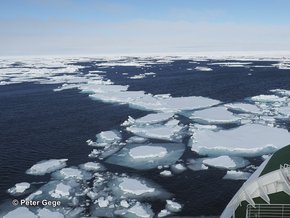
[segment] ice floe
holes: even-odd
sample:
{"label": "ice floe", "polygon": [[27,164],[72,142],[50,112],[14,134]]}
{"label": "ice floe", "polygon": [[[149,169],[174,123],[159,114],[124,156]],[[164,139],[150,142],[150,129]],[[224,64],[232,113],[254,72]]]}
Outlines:
{"label": "ice floe", "polygon": [[[131,125],[126,128],[126,130],[138,136],[145,138],[149,138],[165,140],[177,142],[181,142],[183,137],[185,136],[185,131],[186,127],[181,124],[179,124],[179,121],[175,119],[172,119],[167,122],[163,124],[153,125],[149,125],[153,122],[152,121],[146,124],[148,125],[138,124],[138,123]],[[158,122],[162,122],[159,118]],[[168,118],[169,120],[169,117],[165,117]]]}
{"label": "ice floe", "polygon": [[177,212],[181,211],[182,207],[182,205],[174,201],[170,200],[166,200],[166,209],[172,212]]}
{"label": "ice floe", "polygon": [[113,195],[119,197],[123,196],[124,197],[131,199],[156,198],[163,199],[169,197],[169,193],[164,190],[160,187],[154,183],[140,178],[118,177],[110,181],[110,185]]}
{"label": "ice floe", "polygon": [[204,129],[196,132],[192,137],[188,145],[191,146],[193,151],[203,155],[218,156],[222,155],[245,156],[251,157],[252,156],[260,156],[264,154],[268,154],[273,152],[280,148],[289,144],[290,139],[290,135],[288,131],[284,129],[274,128],[266,126],[255,124],[245,124],[245,125],[232,129],[227,130],[213,131]]}
{"label": "ice floe", "polygon": [[53,172],[60,169],[65,167],[68,159],[50,159],[52,160],[47,160],[41,161],[34,165],[29,169],[25,172],[28,174],[35,175],[42,175]]}
{"label": "ice floe", "polygon": [[212,71],[212,68],[207,67],[203,67],[197,66],[199,67],[195,67],[195,70],[200,71],[208,71],[206,72],[211,71]]}
{"label": "ice floe", "polygon": [[203,124],[219,124],[236,123],[240,123],[240,118],[235,116],[224,107],[220,106],[221,107],[214,107],[198,111],[195,112],[189,117],[196,122]]}
{"label": "ice floe", "polygon": [[2,217],[5,218],[40,218],[28,209],[29,208],[23,207],[19,207],[11,211]]}
{"label": "ice floe", "polygon": [[225,107],[229,108],[229,109],[243,113],[248,113],[259,114],[261,113],[261,109],[255,105],[254,104],[240,103],[233,103],[231,104],[226,104]]}
{"label": "ice floe", "polygon": [[70,167],[68,168],[64,168],[60,170],[53,173],[52,175],[54,178],[61,179],[70,179],[83,180],[87,180],[91,179],[92,176],[91,173],[87,172],[88,171],[82,170],[74,167]]}
{"label": "ice floe", "polygon": [[182,155],[185,149],[184,145],[180,143],[156,143],[154,144],[150,143],[148,144],[128,144],[122,149],[118,152],[109,157],[104,161],[107,163],[114,164],[131,168],[143,170],[152,169],[157,167],[160,165],[170,165],[175,163]]}
{"label": "ice floe", "polygon": [[227,169],[235,169],[244,167],[248,165],[249,163],[250,162],[240,157],[231,157],[224,155],[226,156],[221,156],[213,158],[207,158],[203,159],[202,163],[205,165],[214,167],[218,168]]}
{"label": "ice floe", "polygon": [[247,172],[237,171],[233,170],[229,170],[223,178],[223,179],[232,180],[247,180],[251,175],[251,173]]}
{"label": "ice floe", "polygon": [[132,218],[152,218],[154,214],[150,207],[139,202],[138,201],[135,205],[128,209],[127,213],[130,213],[128,214],[130,215],[125,217]]}
{"label": "ice floe", "polygon": [[23,182],[15,184],[15,186],[9,189],[8,190],[9,193],[13,195],[15,194],[19,194],[23,193],[28,189],[30,188],[30,184],[26,182]]}

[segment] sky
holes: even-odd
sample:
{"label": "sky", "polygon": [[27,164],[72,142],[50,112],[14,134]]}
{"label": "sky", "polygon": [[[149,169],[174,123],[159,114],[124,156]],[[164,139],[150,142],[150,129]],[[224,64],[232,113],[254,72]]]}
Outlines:
{"label": "sky", "polygon": [[6,1],[2,0],[0,4],[0,56],[21,55],[89,55],[126,54],[176,53],[235,51],[290,51],[290,0],[284,0],[143,0],[12,0]]}

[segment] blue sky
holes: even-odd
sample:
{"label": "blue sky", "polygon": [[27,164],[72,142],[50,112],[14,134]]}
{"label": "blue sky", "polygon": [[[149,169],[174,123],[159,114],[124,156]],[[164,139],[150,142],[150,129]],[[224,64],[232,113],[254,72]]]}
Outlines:
{"label": "blue sky", "polygon": [[169,52],[252,51],[290,50],[290,0],[284,0],[162,0],[23,0],[0,1],[0,55],[4,55],[73,54],[107,54]]}

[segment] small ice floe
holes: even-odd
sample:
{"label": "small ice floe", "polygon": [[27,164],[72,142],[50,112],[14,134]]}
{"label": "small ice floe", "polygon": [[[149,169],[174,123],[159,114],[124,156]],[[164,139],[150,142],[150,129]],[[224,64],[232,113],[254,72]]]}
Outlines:
{"label": "small ice floe", "polygon": [[102,197],[101,197],[95,202],[98,203],[99,207],[104,208],[108,207],[110,203],[109,202],[108,198]]}
{"label": "small ice floe", "polygon": [[187,167],[191,170],[195,171],[208,170],[208,166],[204,165],[202,161],[202,159],[196,159],[198,160],[193,159],[189,159],[191,160],[188,160]]}
{"label": "small ice floe", "polygon": [[166,209],[161,210],[158,214],[157,217],[165,217],[171,214],[171,212]]}
{"label": "small ice floe", "polygon": [[130,143],[128,144],[133,143],[144,143],[149,139],[142,137],[137,136],[133,136],[131,137],[126,140],[126,143]]}
{"label": "small ice floe", "polygon": [[211,71],[212,71],[212,68],[206,67],[202,67],[198,66],[194,68],[195,70],[200,71],[208,71],[206,72]]}
{"label": "small ice floe", "polygon": [[140,218],[151,218],[155,215],[154,214],[150,206],[146,204],[138,202],[136,204],[127,210],[127,216],[125,217]]}
{"label": "small ice floe", "polygon": [[247,66],[252,64],[252,62],[220,62],[216,63],[211,63],[207,65],[218,65],[222,67],[247,67]]}
{"label": "small ice floe", "polygon": [[290,135],[288,131],[284,129],[277,128],[256,124],[245,124],[245,125],[232,129],[215,131],[207,130],[201,130],[196,132],[189,141],[189,146],[192,147],[192,150],[202,155],[217,156],[223,155],[238,156],[250,157],[259,156],[266,154],[272,153],[278,149],[289,144],[290,139]]}
{"label": "small ice floe", "polygon": [[141,170],[146,170],[155,168],[161,165],[170,165],[175,163],[182,155],[186,147],[182,144],[170,143],[159,143],[153,144],[149,144],[128,144],[122,149],[118,152],[109,157],[104,161],[107,163],[114,164]]}
{"label": "small ice floe", "polygon": [[186,166],[185,168],[184,164],[180,163],[175,164],[171,165],[171,171],[176,174],[179,173],[181,173],[185,171],[186,170]]}
{"label": "small ice floe", "polygon": [[42,175],[53,172],[60,169],[65,167],[68,159],[50,159],[52,160],[47,160],[41,161],[34,165],[29,169],[25,172],[28,174],[35,175]]}
{"label": "small ice floe", "polygon": [[60,170],[53,173],[52,176],[54,178],[61,179],[59,180],[68,179],[84,180],[88,180],[92,178],[92,177],[91,173],[87,172],[88,171],[82,170],[74,167],[70,167],[68,168],[64,168]]}
{"label": "small ice floe", "polygon": [[19,207],[9,212],[5,215],[4,214],[3,218],[40,218],[28,209],[29,208],[23,207]]}
{"label": "small ice floe", "polygon": [[196,122],[203,124],[223,124],[236,123],[240,123],[240,118],[235,116],[224,107],[220,107],[214,107],[198,111],[194,112],[190,118]]}
{"label": "small ice floe", "polygon": [[287,97],[290,97],[290,90],[280,89],[274,89],[269,91],[271,91],[271,92],[276,94],[279,95]]}
{"label": "small ice floe", "polygon": [[227,171],[226,175],[222,178],[224,179],[231,180],[247,180],[251,175],[251,173],[247,172],[238,171],[232,170],[228,171]]}
{"label": "small ice floe", "polygon": [[104,131],[96,135],[97,139],[97,146],[100,147],[105,147],[109,145],[119,143],[121,140],[122,139],[120,133],[117,131]]}
{"label": "small ice floe", "polygon": [[230,104],[227,104],[224,106],[234,111],[241,112],[241,113],[245,113],[260,114],[262,112],[260,108],[253,104],[241,103],[234,103]]}
{"label": "small ice floe", "polygon": [[135,75],[128,78],[132,79],[142,79],[146,77],[146,75],[144,74],[138,74],[140,75]]}
{"label": "small ice floe", "polygon": [[130,206],[131,205],[127,202],[129,201],[123,200],[120,201],[120,206],[125,208],[129,208]]}
{"label": "small ice floe", "polygon": [[160,174],[161,176],[165,177],[169,177],[173,176],[172,172],[169,170],[163,170],[165,171],[161,171]]}
{"label": "small ice floe", "polygon": [[15,184],[15,186],[9,189],[8,190],[9,193],[13,195],[16,195],[24,193],[24,192],[30,188],[30,184],[26,182],[23,182]]}
{"label": "small ice floe", "polygon": [[68,198],[70,196],[70,192],[72,188],[70,185],[65,184],[61,182],[57,184],[54,190],[49,192],[50,195],[55,198]]}
{"label": "small ice floe", "polygon": [[204,158],[202,162],[205,165],[217,168],[226,169],[233,169],[242,168],[248,165],[249,163],[250,162],[240,157],[218,156],[220,157],[210,158]]}
{"label": "small ice floe", "polygon": [[273,64],[272,66],[276,67],[281,70],[290,70],[290,63],[285,62],[281,62],[277,64]]}
{"label": "small ice floe", "polygon": [[166,200],[166,209],[171,212],[177,212],[181,211],[182,207],[182,205],[174,201],[170,200]]}
{"label": "small ice floe", "polygon": [[82,164],[81,163],[80,168],[87,171],[97,172],[98,171],[104,171],[105,169],[105,167],[100,163],[92,162],[88,162],[84,164]]}
{"label": "small ice floe", "polygon": [[150,198],[156,198],[163,199],[169,196],[169,193],[168,193],[156,184],[147,180],[139,178],[118,177],[110,181],[110,187],[114,196],[119,197],[123,197],[135,199]]}

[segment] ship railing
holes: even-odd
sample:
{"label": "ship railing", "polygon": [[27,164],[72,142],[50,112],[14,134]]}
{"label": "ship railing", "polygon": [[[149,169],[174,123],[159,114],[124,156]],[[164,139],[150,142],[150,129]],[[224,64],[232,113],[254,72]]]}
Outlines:
{"label": "ship railing", "polygon": [[255,204],[255,206],[254,208],[251,204],[247,205],[246,218],[289,218],[290,216],[290,204]]}

